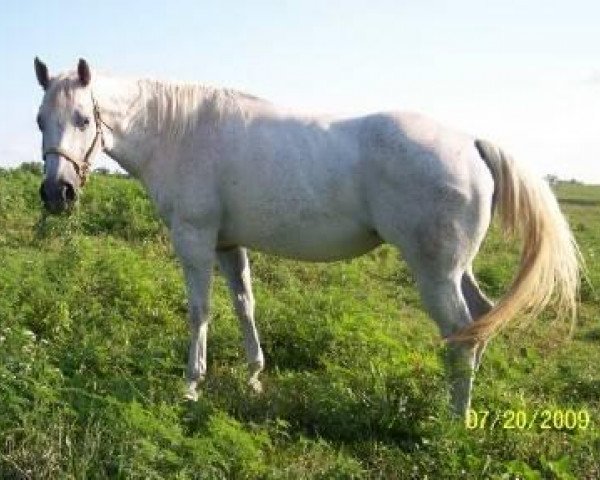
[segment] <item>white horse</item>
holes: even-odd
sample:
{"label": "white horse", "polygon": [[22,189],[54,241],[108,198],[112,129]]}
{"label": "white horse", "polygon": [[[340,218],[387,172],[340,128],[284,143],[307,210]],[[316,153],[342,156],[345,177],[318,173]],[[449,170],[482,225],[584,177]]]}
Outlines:
{"label": "white horse", "polygon": [[[252,386],[260,391],[258,375],[265,365],[254,318],[254,303],[246,247],[291,258],[315,261],[331,261],[360,255],[387,241],[402,252],[413,274],[427,310],[449,342],[446,361],[454,410],[461,415],[469,408],[473,374],[489,337],[515,315],[542,309],[552,297],[574,314],[579,272],[578,249],[548,185],[526,172],[492,144],[445,128],[417,114],[383,113],[349,119],[331,119],[295,116],[253,96],[229,90],[136,79],[128,80],[93,74],[85,60],[80,60],[77,70],[51,77],[46,66],[36,58],[35,73],[45,92],[37,119],[43,136],[45,175],[40,191],[45,207],[54,213],[70,208],[86,178],[93,156],[101,149],[142,182],[171,232],[173,244],[183,266],[188,291],[191,340],[187,370],[187,398],[196,399],[198,382],[205,376],[209,289],[213,264],[217,259],[231,287],[233,302],[243,330]],[[472,264],[496,207],[506,231],[524,236],[520,268],[509,291],[494,307],[481,292],[473,276]]]}

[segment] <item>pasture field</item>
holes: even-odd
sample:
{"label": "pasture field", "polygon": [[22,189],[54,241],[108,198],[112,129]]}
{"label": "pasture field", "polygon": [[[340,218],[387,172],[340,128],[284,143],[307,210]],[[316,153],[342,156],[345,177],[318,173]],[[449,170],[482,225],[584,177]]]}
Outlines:
{"label": "pasture field", "polygon": [[[182,274],[166,233],[138,182],[117,176],[93,175],[75,215],[41,220],[38,192],[40,177],[24,169],[0,172],[0,478],[128,478],[393,479],[513,478],[600,479],[600,187],[563,184],[556,188],[587,263],[589,283],[583,282],[577,327],[553,319],[551,313],[503,332],[492,341],[476,379],[473,407],[477,414],[469,428],[450,418],[441,360],[444,347],[432,323],[423,311],[408,270],[393,248],[385,246],[355,260],[328,264],[308,264],[252,253],[257,319],[267,363],[262,396],[251,393],[245,384],[246,369],[241,336],[222,277],[213,283],[208,376],[197,404],[182,401],[187,344],[186,303]],[[504,291],[515,271],[519,244],[503,240],[494,226],[476,262],[476,273],[484,290],[495,299]]]}

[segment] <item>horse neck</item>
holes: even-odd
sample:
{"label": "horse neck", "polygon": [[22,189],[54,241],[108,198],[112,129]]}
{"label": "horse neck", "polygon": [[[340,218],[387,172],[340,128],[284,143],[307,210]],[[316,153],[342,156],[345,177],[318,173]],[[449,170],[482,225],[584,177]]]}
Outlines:
{"label": "horse neck", "polygon": [[[101,120],[110,130],[106,146],[106,153],[130,173],[143,180],[154,171],[157,163],[163,164],[165,159],[159,157],[174,148],[173,130],[163,127],[162,118],[165,114],[164,110],[157,111],[157,104],[165,105],[164,99],[159,93],[170,85],[159,82],[141,79],[126,79],[98,76],[95,80],[93,91],[99,108]],[[197,102],[190,102],[192,114],[198,115],[206,99],[202,88],[198,88]],[[167,115],[171,113],[167,108]]]}
{"label": "horse neck", "polygon": [[124,169],[135,176],[139,176],[148,158],[148,153],[142,134],[135,125],[135,119],[143,106],[142,99],[140,81],[133,79],[122,79],[98,75],[94,77],[93,94],[97,103],[105,134],[105,145],[106,153]]}
{"label": "horse neck", "polygon": [[164,175],[166,166],[165,162],[172,158],[183,138],[189,135],[196,135],[202,124],[214,133],[225,117],[239,115],[238,95],[229,91],[198,85],[173,84],[146,80],[128,80],[109,77],[97,76],[93,88],[102,121],[111,129],[106,148],[108,155],[116,161],[127,171],[148,184],[153,174]]}

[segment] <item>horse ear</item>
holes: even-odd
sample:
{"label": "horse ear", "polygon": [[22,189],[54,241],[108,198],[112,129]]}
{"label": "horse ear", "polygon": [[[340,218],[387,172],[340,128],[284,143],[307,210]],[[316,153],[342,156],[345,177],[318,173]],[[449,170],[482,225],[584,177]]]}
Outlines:
{"label": "horse ear", "polygon": [[49,87],[50,79],[48,69],[46,65],[36,56],[34,62],[35,71],[37,79],[40,84],[45,91]]}
{"label": "horse ear", "polygon": [[91,79],[91,74],[89,66],[85,59],[80,58],[79,61],[77,70],[79,79],[82,85],[85,87],[90,83]]}

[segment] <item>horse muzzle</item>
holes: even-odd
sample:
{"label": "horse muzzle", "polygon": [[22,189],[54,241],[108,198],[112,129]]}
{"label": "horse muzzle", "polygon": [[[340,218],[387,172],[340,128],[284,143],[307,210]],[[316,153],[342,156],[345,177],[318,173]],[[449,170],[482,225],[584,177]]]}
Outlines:
{"label": "horse muzzle", "polygon": [[52,214],[58,214],[66,211],[70,211],[77,199],[77,190],[75,186],[69,182],[61,181],[56,182],[45,180],[40,187],[40,196],[46,210],[48,212]]}

